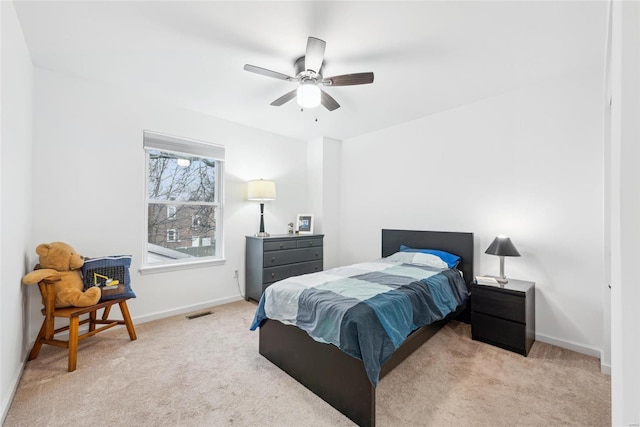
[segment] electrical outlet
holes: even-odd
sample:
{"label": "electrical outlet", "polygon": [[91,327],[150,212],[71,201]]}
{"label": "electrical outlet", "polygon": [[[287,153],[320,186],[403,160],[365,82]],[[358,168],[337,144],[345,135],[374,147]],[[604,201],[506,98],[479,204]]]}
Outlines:
{"label": "electrical outlet", "polygon": [[239,273],[238,269],[234,269],[234,276],[232,277],[237,278],[239,277]]}

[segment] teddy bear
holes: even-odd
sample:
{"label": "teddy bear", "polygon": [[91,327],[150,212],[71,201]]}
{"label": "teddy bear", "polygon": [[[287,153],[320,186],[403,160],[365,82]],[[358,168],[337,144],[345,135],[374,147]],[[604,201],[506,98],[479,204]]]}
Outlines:
{"label": "teddy bear", "polygon": [[63,242],[53,242],[37,245],[36,252],[39,256],[39,263],[41,268],[26,275],[23,279],[24,284],[35,284],[44,279],[60,279],[54,286],[56,296],[55,303],[56,308],[73,306],[78,307],[85,307],[97,304],[101,296],[101,291],[99,287],[92,287],[83,292],[83,282],[80,270],[84,263],[84,257],[79,254],[69,245]]}

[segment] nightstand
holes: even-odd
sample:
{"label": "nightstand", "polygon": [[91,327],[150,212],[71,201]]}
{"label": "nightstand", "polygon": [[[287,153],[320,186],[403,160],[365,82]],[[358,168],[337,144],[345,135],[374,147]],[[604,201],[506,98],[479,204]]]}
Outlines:
{"label": "nightstand", "polygon": [[530,349],[535,339],[535,283],[512,279],[502,287],[471,284],[471,316],[472,338],[527,356]]}

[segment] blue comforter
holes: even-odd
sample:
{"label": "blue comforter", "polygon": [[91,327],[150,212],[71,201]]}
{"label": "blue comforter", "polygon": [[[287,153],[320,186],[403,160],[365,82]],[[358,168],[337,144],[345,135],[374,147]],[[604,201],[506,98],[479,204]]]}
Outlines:
{"label": "blue comforter", "polygon": [[453,311],[468,298],[467,289],[458,269],[440,269],[421,264],[413,264],[381,259],[376,261],[351,265],[286,279],[268,287],[260,300],[251,329],[255,330],[267,318],[296,326],[304,330],[316,341],[333,344],[348,354],[363,361],[368,376],[373,385],[377,386],[381,366],[404,341],[413,330],[441,319]]}

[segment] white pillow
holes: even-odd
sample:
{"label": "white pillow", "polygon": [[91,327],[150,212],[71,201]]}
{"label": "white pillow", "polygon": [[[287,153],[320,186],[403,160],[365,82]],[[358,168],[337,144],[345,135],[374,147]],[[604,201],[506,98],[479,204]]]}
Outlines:
{"label": "white pillow", "polygon": [[385,260],[391,261],[391,262],[410,263],[413,261],[413,257],[414,253],[404,252],[397,252],[385,258]]}
{"label": "white pillow", "polygon": [[408,263],[423,265],[440,269],[444,269],[448,268],[448,264],[439,257],[435,255],[416,252],[398,252],[393,254],[386,258],[387,260],[395,262]]}
{"label": "white pillow", "polygon": [[414,257],[412,262],[415,264],[419,264],[437,268],[444,269],[448,268],[448,264],[439,257],[435,255],[422,253],[414,253]]}

